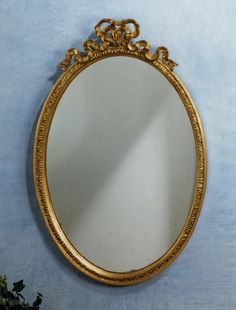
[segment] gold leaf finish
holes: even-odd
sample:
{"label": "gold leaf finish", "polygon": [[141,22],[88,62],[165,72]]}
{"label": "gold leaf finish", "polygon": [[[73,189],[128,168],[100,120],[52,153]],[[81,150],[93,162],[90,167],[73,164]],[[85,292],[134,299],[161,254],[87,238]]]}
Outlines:
{"label": "gold leaf finish", "polygon": [[[37,196],[43,217],[50,233],[55,242],[66,258],[77,268],[82,272],[92,278],[105,283],[115,285],[130,285],[138,283],[148,279],[159,273],[167,267],[176,258],[186,245],[193,231],[199,216],[203,200],[206,184],[207,165],[205,139],[200,119],[194,104],[188,92],[181,81],[172,71],[176,64],[168,58],[168,52],[166,48],[162,47],[157,48],[155,53],[151,55],[150,46],[146,41],[139,41],[133,44],[131,40],[139,35],[139,26],[134,20],[130,19],[119,21],[115,21],[111,19],[103,19],[95,28],[97,37],[101,40],[100,44],[92,40],[87,40],[84,44],[85,53],[83,54],[76,49],[71,49],[67,51],[65,60],[59,65],[65,72],[61,75],[49,94],[43,106],[36,128],[34,146],[33,167],[35,187]],[[105,270],[93,264],[80,254],[79,249],[74,248],[61,227],[54,210],[50,196],[47,180],[46,158],[47,142],[50,126],[56,109],[64,92],[76,76],[87,67],[95,62],[105,58],[114,56],[126,56],[133,57],[146,62],[157,69],[157,74],[161,73],[172,85],[176,90],[182,100],[190,119],[194,136],[197,156],[196,181],[194,195],[191,208],[184,226],[175,242],[167,252],[161,257],[151,264],[141,269],[128,272],[121,273]],[[104,24],[109,24],[104,27]]]}
{"label": "gold leaf finish", "polygon": [[[135,20],[131,19],[126,19],[121,21],[117,21],[110,19],[103,19],[97,24],[95,28],[95,32],[97,37],[100,41],[99,43],[94,40],[88,39],[90,40],[85,41],[84,46],[85,53],[83,54],[79,52],[76,48],[72,48],[67,51],[64,60],[58,66],[64,71],[74,62],[72,61],[83,63],[93,59],[94,55],[99,52],[116,48],[125,48],[131,51],[140,53],[148,60],[154,61],[159,60],[172,71],[177,64],[174,61],[168,58],[168,52],[167,48],[163,47],[158,47],[153,55],[150,51],[151,47],[148,42],[143,40],[133,43],[132,39],[137,37],[139,34],[139,25]],[[131,28],[131,24],[134,29],[132,32]],[[103,26],[107,24],[107,26]]]}

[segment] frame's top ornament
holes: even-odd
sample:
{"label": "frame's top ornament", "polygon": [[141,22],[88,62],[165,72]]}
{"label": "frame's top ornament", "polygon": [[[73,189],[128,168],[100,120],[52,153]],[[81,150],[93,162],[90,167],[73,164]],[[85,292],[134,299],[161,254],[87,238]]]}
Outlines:
{"label": "frame's top ornament", "polygon": [[[80,53],[77,48],[72,48],[67,51],[64,60],[58,66],[64,71],[74,62],[84,63],[91,59],[99,52],[116,48],[120,48],[122,53],[123,50],[133,51],[133,52],[137,51],[143,55],[146,60],[153,61],[161,61],[164,66],[168,67],[172,71],[177,64],[172,60],[168,58],[168,52],[167,48],[161,46],[156,49],[155,53],[150,52],[151,47],[149,43],[145,40],[141,40],[136,42],[132,42],[132,39],[139,36],[140,29],[139,25],[135,20],[131,19],[125,19],[120,21],[116,21],[112,19],[103,19],[95,26],[95,32],[98,40],[94,40],[90,39],[84,42],[84,47],[85,53]],[[131,24],[133,29],[135,30],[131,30]],[[105,23],[107,26],[103,27]]]}

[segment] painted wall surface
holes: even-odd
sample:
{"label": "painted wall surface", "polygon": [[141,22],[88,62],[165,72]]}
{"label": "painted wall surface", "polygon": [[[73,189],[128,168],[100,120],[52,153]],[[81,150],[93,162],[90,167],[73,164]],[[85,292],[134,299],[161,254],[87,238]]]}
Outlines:
{"label": "painted wall surface", "polygon": [[[210,0],[206,1],[122,0],[90,0],[8,1],[0,0],[0,171],[0,274],[7,274],[10,282],[24,278],[27,285],[25,292],[28,299],[33,299],[35,292],[40,291],[45,295],[42,309],[58,310],[67,309],[110,309],[114,310],[151,309],[199,310],[206,309],[236,309],[236,117],[236,2],[232,0]],[[33,134],[35,122],[46,95],[52,86],[58,74],[56,66],[63,58],[66,50],[71,47],[81,47],[84,40],[91,35],[94,25],[104,17],[119,19],[130,17],[136,19],[141,25],[141,37],[147,40],[154,46],[168,46],[172,59],[179,63],[176,72],[184,81],[191,93],[201,116],[206,135],[209,165],[208,184],[203,210],[193,237],[184,251],[176,261],[160,275],[145,283],[131,287],[123,288],[105,286],[88,279],[72,267],[59,252],[50,238],[42,220],[35,197],[31,170]]]}

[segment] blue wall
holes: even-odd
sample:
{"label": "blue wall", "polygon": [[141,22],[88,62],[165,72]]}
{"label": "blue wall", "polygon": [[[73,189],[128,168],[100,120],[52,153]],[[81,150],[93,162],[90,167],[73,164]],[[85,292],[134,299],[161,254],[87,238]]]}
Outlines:
{"label": "blue wall", "polygon": [[[126,0],[72,0],[30,1],[0,0],[0,68],[1,72],[0,93],[0,265],[0,273],[6,273],[11,281],[24,278],[28,286],[25,291],[28,298],[32,300],[34,292],[39,291],[45,295],[42,309],[58,310],[63,309],[110,309],[114,310],[151,309],[199,310],[210,309],[236,309],[236,133],[236,2],[232,0],[217,1],[213,0],[204,1]],[[73,268],[61,255],[49,237],[41,217],[35,197],[31,172],[32,148],[32,138],[35,122],[41,106],[57,75],[56,64],[63,59],[65,51],[70,47],[81,47],[82,43],[91,33],[95,24],[104,17],[119,19],[130,17],[136,19],[141,25],[141,37],[148,40],[153,46],[166,45],[169,49],[171,58],[180,64],[176,71],[185,82],[195,101],[203,122],[207,141],[209,165],[208,185],[202,213],[196,230],[186,249],[174,263],[160,275],[145,283],[127,288],[120,288],[105,286],[86,278]]]}

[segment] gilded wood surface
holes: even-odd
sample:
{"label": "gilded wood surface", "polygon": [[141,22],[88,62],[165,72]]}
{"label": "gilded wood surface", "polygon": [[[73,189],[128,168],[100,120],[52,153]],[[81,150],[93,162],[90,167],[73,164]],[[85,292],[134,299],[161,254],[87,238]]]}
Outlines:
{"label": "gilded wood surface", "polygon": [[[36,193],[43,216],[50,233],[57,245],[64,255],[74,266],[87,275],[97,280],[108,284],[117,285],[129,285],[144,281],[157,274],[167,267],[178,255],[182,250],[188,241],[195,227],[201,208],[205,190],[207,168],[205,142],[202,128],[199,116],[189,94],[183,84],[172,71],[176,63],[168,58],[168,50],[163,47],[157,48],[155,53],[151,55],[150,46],[146,41],[139,41],[133,44],[132,39],[139,35],[139,25],[133,20],[129,19],[121,21],[116,21],[109,19],[103,19],[95,28],[96,33],[100,42],[98,43],[93,40],[87,40],[84,44],[85,53],[81,53],[76,49],[71,49],[67,51],[65,59],[60,65],[64,72],[50,92],[43,106],[38,122],[35,135],[33,166]],[[84,69],[95,62],[107,57],[118,56],[120,55],[133,57],[144,61],[155,67],[158,71],[166,77],[176,90],[181,98],[191,121],[195,141],[197,156],[197,171],[195,189],[192,205],[185,224],[177,239],[170,249],[160,258],[151,264],[141,269],[123,273],[114,272],[102,269],[90,262],[79,253],[79,249],[75,249],[68,239],[61,227],[54,211],[50,197],[47,181],[46,158],[47,141],[50,125],[52,121],[54,113],[62,95],[73,79]],[[105,24],[109,24],[105,27],[101,27]],[[131,30],[130,25],[135,29]]]}
{"label": "gilded wood surface", "polygon": [[[90,39],[84,42],[84,47],[85,53],[81,53],[75,48],[70,49],[66,52],[66,56],[63,62],[59,65],[62,70],[66,70],[70,66],[73,61],[83,63],[93,59],[94,53],[103,51],[119,47],[120,48],[122,47],[130,51],[134,52],[138,52],[144,56],[148,60],[159,60],[171,70],[177,65],[175,62],[168,58],[168,52],[167,48],[163,47],[158,47],[153,55],[150,51],[151,47],[147,41],[143,40],[138,41],[133,43],[132,39],[137,37],[139,34],[139,26],[135,20],[131,19],[126,19],[121,21],[117,21],[110,19],[104,19],[99,22],[95,28],[95,32],[98,40],[98,42]],[[134,29],[132,32],[131,28],[131,24]],[[107,26],[103,26],[107,24]]]}

